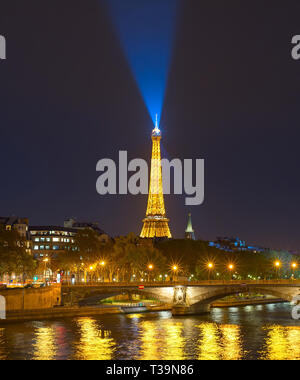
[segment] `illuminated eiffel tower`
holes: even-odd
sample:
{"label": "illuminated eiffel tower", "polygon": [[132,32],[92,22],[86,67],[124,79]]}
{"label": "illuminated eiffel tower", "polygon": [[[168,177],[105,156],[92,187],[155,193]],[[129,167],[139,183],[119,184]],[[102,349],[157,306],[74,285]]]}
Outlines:
{"label": "illuminated eiffel tower", "polygon": [[161,165],[161,150],[160,148],[161,132],[158,126],[158,121],[156,116],[156,123],[155,128],[152,132],[152,140],[153,144],[152,151],[151,167],[150,184],[146,217],[143,221],[144,225],[140,237],[143,238],[172,238],[169,227],[169,220],[166,215],[163,192],[162,170]]}

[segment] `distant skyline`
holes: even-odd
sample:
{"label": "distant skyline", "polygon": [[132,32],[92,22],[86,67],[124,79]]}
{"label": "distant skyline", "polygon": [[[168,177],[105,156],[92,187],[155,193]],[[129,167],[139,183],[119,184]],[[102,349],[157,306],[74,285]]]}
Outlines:
{"label": "distant skyline", "polygon": [[[197,207],[185,207],[184,196],[165,196],[165,202],[173,238],[184,238],[188,212],[192,213],[193,225],[197,239],[211,240],[218,236],[237,236],[250,243],[278,249],[299,250],[300,244],[299,224],[300,210],[299,146],[300,134],[298,115],[300,87],[300,63],[291,58],[291,38],[299,33],[299,1],[291,0],[283,7],[280,1],[255,2],[231,0],[224,2],[189,0],[180,3],[160,125],[162,132],[162,156],[168,158],[205,158],[205,204]],[[60,0],[44,1],[28,0],[15,6],[14,2],[1,2],[0,7],[0,35],[6,36],[8,60],[0,61],[0,140],[1,161],[0,216],[16,215],[28,217],[32,225],[62,225],[65,218],[74,216],[87,221],[99,221],[101,227],[112,236],[133,232],[140,233],[146,210],[147,196],[99,196],[96,191],[96,162],[103,157],[117,160],[119,150],[127,150],[131,159],[139,157],[150,161],[153,120],[132,72],[118,32],[104,0]],[[151,79],[151,72],[145,72],[145,79]]]}

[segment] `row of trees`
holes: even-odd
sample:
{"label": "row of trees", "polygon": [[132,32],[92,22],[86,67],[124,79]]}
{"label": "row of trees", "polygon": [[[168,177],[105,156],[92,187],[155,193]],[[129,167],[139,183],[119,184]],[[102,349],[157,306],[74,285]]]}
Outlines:
{"label": "row of trees", "polygon": [[31,255],[27,253],[26,246],[26,240],[19,235],[17,231],[11,230],[6,230],[4,226],[0,226],[0,276],[14,273],[20,276],[25,280],[26,276],[31,277],[37,268],[37,264]]}
{"label": "row of trees", "polygon": [[[77,281],[88,280],[92,281],[100,279],[107,281],[153,280],[160,280],[167,277],[172,278],[179,276],[196,279],[219,278],[226,278],[233,275],[240,279],[253,278],[270,278],[291,276],[290,262],[297,262],[299,258],[288,255],[283,256],[275,252],[264,254],[249,252],[240,252],[228,253],[209,246],[205,241],[174,240],[155,242],[142,240],[133,234],[116,238],[105,243],[101,242],[97,233],[90,229],[82,230],[77,233],[73,248],[48,257],[47,263],[35,261],[33,257],[26,252],[26,242],[20,237],[16,231],[7,231],[0,226],[0,275],[13,273],[26,277],[30,277],[38,272],[42,273],[47,268],[54,272],[64,271],[66,280],[76,275]],[[274,262],[277,258],[283,264],[279,268],[274,268]],[[233,263],[234,270],[228,271],[228,263]],[[300,275],[294,269],[295,275]],[[210,268],[209,263],[213,264]]]}
{"label": "row of trees", "polygon": [[[141,244],[141,240],[134,234],[118,237],[106,243],[101,243],[96,233],[91,230],[84,230],[77,233],[75,244],[78,250],[61,253],[58,257],[52,259],[52,270],[61,270],[76,274],[78,280],[81,278],[85,279],[88,278],[92,280],[101,278],[110,281],[129,281],[134,278],[141,279],[154,278],[161,271],[165,271],[167,267],[166,259],[160,251],[151,244]],[[148,270],[151,264],[152,269]]]}

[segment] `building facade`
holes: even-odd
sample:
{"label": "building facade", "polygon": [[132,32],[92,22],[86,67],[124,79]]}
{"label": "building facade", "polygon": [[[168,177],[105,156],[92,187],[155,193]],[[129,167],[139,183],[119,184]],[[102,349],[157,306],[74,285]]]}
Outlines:
{"label": "building facade", "polygon": [[224,237],[218,237],[215,242],[210,242],[209,245],[218,249],[228,252],[244,251],[248,251],[256,253],[265,253],[270,251],[269,249],[262,247],[247,244],[246,241],[242,240],[237,237],[238,238]]}
{"label": "building facade", "polygon": [[52,257],[60,253],[72,250],[76,250],[75,242],[75,238],[77,231],[77,229],[54,226],[30,226],[29,229],[32,245],[32,251],[35,258],[41,260],[47,257]]}
{"label": "building facade", "polygon": [[30,254],[31,252],[31,245],[29,229],[29,220],[28,218],[24,218],[12,216],[13,217],[0,217],[0,225],[4,226],[5,229],[9,231],[12,230],[17,231],[20,236],[25,244],[26,252]]}

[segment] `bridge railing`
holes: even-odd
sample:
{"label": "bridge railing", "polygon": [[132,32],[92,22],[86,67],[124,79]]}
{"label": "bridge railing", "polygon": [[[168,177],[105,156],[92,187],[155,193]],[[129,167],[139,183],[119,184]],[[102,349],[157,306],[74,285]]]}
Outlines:
{"label": "bridge railing", "polygon": [[191,281],[169,282],[106,282],[93,282],[73,284],[67,283],[62,283],[63,286],[74,287],[113,287],[137,287],[141,289],[144,287],[158,287],[181,286],[189,286],[228,285],[279,285],[300,285],[300,280],[284,279],[273,280],[234,280],[221,280],[199,281]]}

